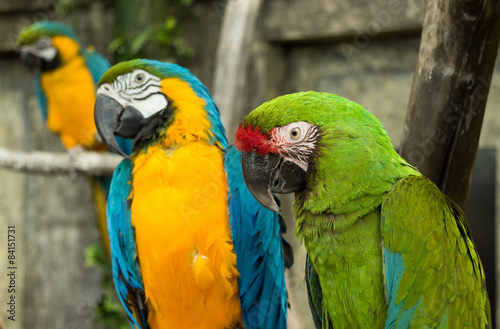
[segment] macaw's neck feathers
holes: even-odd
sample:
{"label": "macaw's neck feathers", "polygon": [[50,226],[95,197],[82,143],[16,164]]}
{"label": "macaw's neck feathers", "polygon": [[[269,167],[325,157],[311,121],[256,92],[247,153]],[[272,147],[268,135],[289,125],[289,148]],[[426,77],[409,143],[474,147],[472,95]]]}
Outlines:
{"label": "macaw's neck feathers", "polygon": [[175,109],[172,122],[167,127],[162,143],[166,146],[175,145],[199,140],[206,141],[213,143],[218,142],[222,147],[227,148],[227,143],[225,133],[219,118],[219,113],[206,89],[195,77],[190,74],[188,76],[195,79],[169,78],[163,79],[161,83],[163,93],[170,99]]}
{"label": "macaw's neck feathers", "polygon": [[397,154],[380,122],[370,115],[371,122],[358,124],[353,120],[347,124],[343,121],[321,127],[321,138],[313,157],[308,177],[307,187],[298,200],[304,201],[299,205],[299,209],[306,209],[313,213],[331,213],[336,215],[355,213],[358,218],[372,211],[380,205],[384,196],[392,187],[396,181],[410,174],[417,174],[417,171]]}
{"label": "macaw's neck feathers", "polygon": [[84,54],[85,49],[82,48],[80,44],[76,41],[68,37],[64,36],[56,36],[52,38],[52,43],[58,51],[58,55],[63,65],[71,61],[76,58],[80,55]]}

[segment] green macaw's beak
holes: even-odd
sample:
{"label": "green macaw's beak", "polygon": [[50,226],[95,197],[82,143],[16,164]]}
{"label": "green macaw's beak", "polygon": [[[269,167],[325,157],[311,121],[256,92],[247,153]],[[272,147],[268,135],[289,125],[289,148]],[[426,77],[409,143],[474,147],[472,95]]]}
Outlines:
{"label": "green macaw's beak", "polygon": [[258,202],[271,211],[279,211],[279,207],[276,202],[272,193],[279,193],[283,194],[301,191],[306,187],[305,177],[307,173],[301,168],[292,162],[284,160],[284,158],[277,154],[268,154],[263,156],[253,152],[242,152],[242,169],[245,182],[249,190]]}
{"label": "green macaw's beak", "polygon": [[120,149],[114,135],[125,138],[135,138],[138,133],[142,128],[144,119],[141,113],[133,107],[129,106],[125,108],[113,98],[105,95],[98,95],[96,101],[94,111],[94,118],[98,132],[105,143],[115,152],[127,158],[129,157]]}

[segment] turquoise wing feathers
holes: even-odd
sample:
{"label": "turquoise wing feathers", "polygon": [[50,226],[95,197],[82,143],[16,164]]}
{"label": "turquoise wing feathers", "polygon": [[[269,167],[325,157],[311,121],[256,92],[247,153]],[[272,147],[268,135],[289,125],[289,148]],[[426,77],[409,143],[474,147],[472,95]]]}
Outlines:
{"label": "turquoise wing feathers", "polygon": [[388,307],[388,316],[385,328],[456,328],[460,326],[474,328],[486,328],[491,321],[487,306],[488,298],[484,286],[484,272],[475,247],[471,239],[464,215],[460,208],[442,194],[436,186],[423,176],[408,176],[395,184],[381,207],[381,230],[384,243],[385,276]]}
{"label": "turquoise wing feathers", "polygon": [[40,70],[35,72],[34,84],[34,88],[36,97],[38,101],[41,114],[44,121],[47,121],[48,115],[48,103],[47,98],[41,87],[41,74]]}
{"label": "turquoise wing feathers", "polygon": [[284,250],[280,229],[278,214],[262,207],[253,197],[247,188],[244,182],[241,169],[241,153],[231,146],[226,152],[224,162],[229,184],[229,193],[228,197],[229,217],[234,249],[237,256],[237,266],[240,276],[238,281],[239,287],[239,295],[245,328],[274,329],[286,328],[288,304],[284,272]]}
{"label": "turquoise wing feathers", "polygon": [[92,76],[93,81],[95,86],[97,86],[98,82],[101,77],[110,67],[110,63],[101,55],[97,52],[93,50],[87,50],[84,55],[85,62]]}
{"label": "turquoise wing feathers", "polygon": [[135,239],[134,230],[131,221],[131,216],[129,198],[131,189],[130,185],[131,175],[131,164],[128,159],[124,159],[117,167],[114,172],[107,201],[107,224],[111,251],[114,283],[120,300],[128,316],[130,323],[141,329],[146,329],[147,314],[144,308],[141,308],[142,298],[144,295],[144,291],[142,279],[138,263],[136,258],[137,250]]}

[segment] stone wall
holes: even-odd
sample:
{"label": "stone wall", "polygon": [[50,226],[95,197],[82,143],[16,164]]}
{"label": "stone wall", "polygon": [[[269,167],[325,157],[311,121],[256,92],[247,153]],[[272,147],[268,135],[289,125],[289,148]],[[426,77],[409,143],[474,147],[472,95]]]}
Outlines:
{"label": "stone wall", "polygon": [[[93,308],[102,295],[101,272],[100,268],[85,268],[84,263],[84,249],[92,243],[98,243],[99,239],[95,223],[95,213],[88,178],[80,176],[44,176],[0,170],[0,241],[6,241],[8,224],[16,227],[15,292],[16,310],[15,321],[9,320],[5,302],[10,298],[6,279],[7,257],[6,242],[0,254],[1,279],[0,298],[3,306],[0,317],[9,329],[28,328],[102,328],[93,316]],[[53,10],[54,1],[5,1],[0,1],[0,92],[2,114],[0,125],[0,147],[23,151],[38,150],[56,152],[64,151],[58,137],[45,129],[34,95],[33,74],[19,61],[15,41],[20,30],[38,20],[59,18]],[[94,44],[99,51],[105,51],[111,36],[112,12],[100,2],[78,2],[77,14],[61,19],[74,27],[85,44]]]}

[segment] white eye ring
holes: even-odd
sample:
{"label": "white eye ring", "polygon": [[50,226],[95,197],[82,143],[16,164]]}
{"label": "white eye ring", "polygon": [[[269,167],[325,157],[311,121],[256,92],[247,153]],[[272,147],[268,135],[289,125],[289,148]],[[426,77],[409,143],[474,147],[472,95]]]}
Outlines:
{"label": "white eye ring", "polygon": [[135,76],[134,81],[138,84],[139,84],[143,83],[145,79],[145,75],[143,73],[139,73]]}
{"label": "white eye ring", "polygon": [[292,139],[296,140],[300,138],[301,134],[301,129],[298,127],[294,127],[296,128],[291,129],[289,133],[291,139]]}

